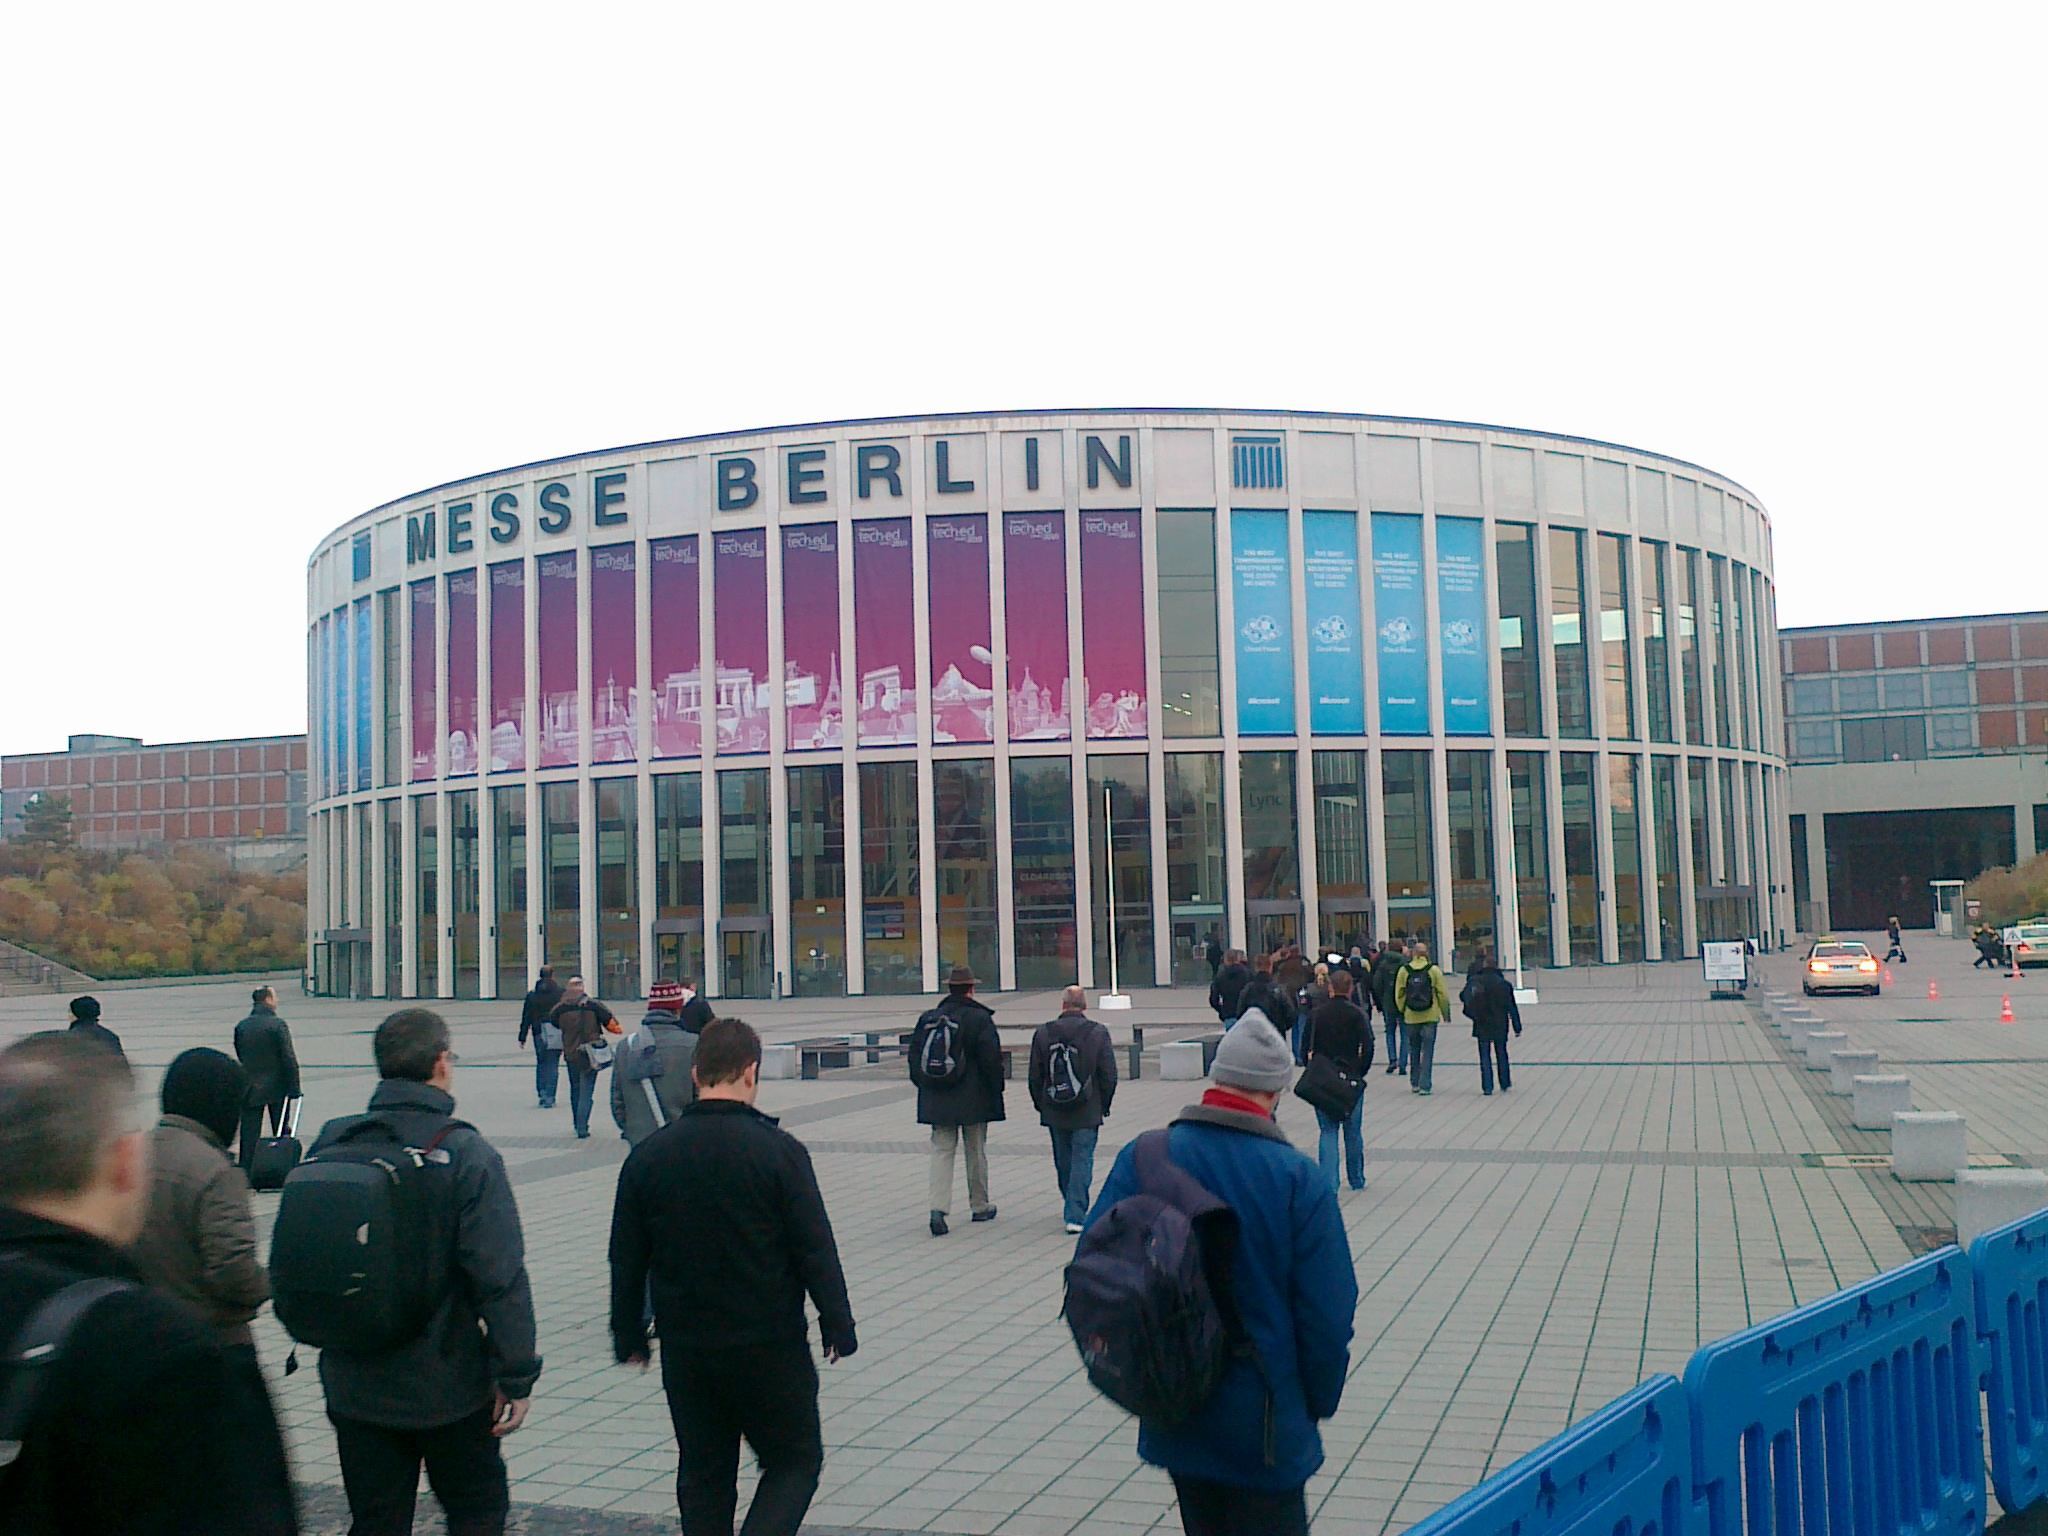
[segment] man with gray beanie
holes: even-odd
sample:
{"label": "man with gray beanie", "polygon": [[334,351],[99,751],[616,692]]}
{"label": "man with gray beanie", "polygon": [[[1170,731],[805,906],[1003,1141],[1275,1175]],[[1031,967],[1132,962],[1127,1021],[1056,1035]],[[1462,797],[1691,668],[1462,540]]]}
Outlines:
{"label": "man with gray beanie", "polygon": [[[1230,1259],[1229,1286],[1253,1358],[1237,1358],[1211,1397],[1175,1428],[1141,1418],[1138,1455],[1172,1476],[1187,1536],[1225,1536],[1244,1531],[1301,1536],[1308,1530],[1304,1487],[1324,1459],[1317,1424],[1335,1413],[1345,1380],[1358,1285],[1335,1194],[1314,1162],[1290,1144],[1273,1119],[1274,1105],[1295,1079],[1291,1047],[1263,1012],[1253,1007],[1228,1031],[1218,1049],[1201,1103],[1183,1110],[1167,1132],[1169,1159],[1236,1214],[1238,1236]],[[1136,1142],[1123,1147],[1089,1217],[1090,1226],[1141,1187]]]}

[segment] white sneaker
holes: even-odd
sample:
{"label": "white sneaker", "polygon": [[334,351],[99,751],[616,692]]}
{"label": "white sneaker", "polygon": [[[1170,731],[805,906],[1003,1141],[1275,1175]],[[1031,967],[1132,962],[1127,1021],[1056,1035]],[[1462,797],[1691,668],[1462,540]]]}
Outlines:
{"label": "white sneaker", "polygon": [[1082,1233],[1083,1229],[1082,1224],[1069,1222],[1065,1224],[1065,1232],[1070,1235],[1078,1235]]}

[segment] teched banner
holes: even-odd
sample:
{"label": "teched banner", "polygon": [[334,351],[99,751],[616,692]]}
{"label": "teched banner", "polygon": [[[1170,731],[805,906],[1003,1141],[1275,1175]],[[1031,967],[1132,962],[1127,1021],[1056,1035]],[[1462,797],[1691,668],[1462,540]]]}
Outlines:
{"label": "teched banner", "polygon": [[926,521],[932,692],[933,739],[935,743],[987,743],[993,741],[993,666],[987,517],[980,514],[933,516]]}
{"label": "teched banner", "polygon": [[857,740],[860,745],[914,745],[917,740],[918,691],[916,673],[914,571],[911,524],[908,518],[860,520],[852,523],[855,639],[855,655],[858,669]]}
{"label": "teched banner", "polygon": [[783,528],[782,595],[784,658],[783,696],[787,745],[792,751],[838,747],[843,741],[843,703],[839,681],[839,566],[838,531],[834,524],[818,523]]}
{"label": "teched banner", "polygon": [[579,754],[579,700],[577,646],[577,555],[573,550],[542,555],[537,559],[538,657],[539,720],[537,733],[538,767],[575,765]]}
{"label": "teched banner", "polygon": [[1303,516],[1304,570],[1308,635],[1308,671],[1310,730],[1319,735],[1360,735],[1366,730],[1357,514],[1346,511],[1304,511]]}
{"label": "teched banner", "polygon": [[478,575],[474,568],[449,574],[447,581],[447,697],[445,731],[446,775],[471,776],[479,771],[478,705],[479,701],[478,660]]}
{"label": "teched banner", "polygon": [[1052,511],[1004,516],[1004,568],[1008,733],[1011,740],[1067,740],[1070,735],[1067,586],[1064,513]]}
{"label": "teched banner", "polygon": [[1287,512],[1280,510],[1236,510],[1231,513],[1232,578],[1234,599],[1237,728],[1246,735],[1291,735],[1295,729],[1292,616]]}
{"label": "teched banner", "polygon": [[640,700],[637,665],[635,548],[630,542],[594,547],[590,552],[591,757],[593,762],[628,762],[637,759]]}
{"label": "teched banner", "polygon": [[700,648],[698,543],[696,534],[650,541],[649,577],[651,690],[653,713],[653,753],[658,757],[696,756],[700,751],[704,693],[699,665]]}
{"label": "teched banner", "polygon": [[1486,647],[1486,607],[1483,525],[1479,519],[1441,516],[1436,519],[1438,612],[1443,720],[1446,734],[1483,735],[1490,733],[1490,678]]}
{"label": "teched banner", "polygon": [[1082,662],[1087,734],[1092,739],[1143,738],[1148,731],[1143,560],[1139,513],[1129,512],[1082,512],[1081,527]]}
{"label": "teched banner", "polygon": [[411,644],[410,665],[411,780],[418,783],[435,777],[436,711],[436,661],[437,649],[435,584],[432,578],[411,583],[409,592]]}
{"label": "teched banner", "polygon": [[715,651],[708,678],[715,686],[712,691],[717,749],[721,752],[763,752],[769,749],[770,731],[767,710],[774,697],[768,673],[766,530],[750,529],[713,534],[714,639]]}
{"label": "teched banner", "polygon": [[524,564],[516,560],[491,565],[489,622],[491,665],[490,767],[492,771],[519,770],[526,766],[525,612]]}
{"label": "teched banner", "polygon": [[1422,524],[1420,515],[1373,513],[1371,517],[1379,703],[1379,729],[1382,733],[1427,735],[1429,728],[1426,608],[1422,569]]}

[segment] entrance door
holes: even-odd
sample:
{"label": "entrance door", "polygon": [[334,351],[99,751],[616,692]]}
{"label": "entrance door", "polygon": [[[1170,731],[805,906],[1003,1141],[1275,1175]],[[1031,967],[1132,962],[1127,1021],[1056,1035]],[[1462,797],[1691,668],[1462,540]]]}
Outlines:
{"label": "entrance door", "polygon": [[1371,899],[1358,897],[1326,897],[1319,902],[1320,936],[1324,951],[1347,955],[1354,944],[1365,951],[1376,937]]}
{"label": "entrance door", "polygon": [[702,988],[704,956],[703,923],[701,918],[659,919],[654,924],[657,979],[686,979],[694,986]]}
{"label": "entrance door", "polygon": [[1302,907],[1300,901],[1282,900],[1258,900],[1247,903],[1247,927],[1254,955],[1269,954],[1285,946],[1300,943]]}
{"label": "entrance door", "polygon": [[773,996],[774,985],[772,929],[768,917],[728,919],[720,924],[721,994],[726,997],[765,998]]}
{"label": "entrance door", "polygon": [[369,997],[372,982],[370,941],[366,933],[358,929],[328,930],[312,947],[313,968],[312,987],[314,995],[347,999],[360,999]]}
{"label": "entrance door", "polygon": [[1220,935],[1223,929],[1222,908],[1211,904],[1190,904],[1170,911],[1171,961],[1171,985],[1207,987],[1213,977],[1207,955],[1212,932]]}

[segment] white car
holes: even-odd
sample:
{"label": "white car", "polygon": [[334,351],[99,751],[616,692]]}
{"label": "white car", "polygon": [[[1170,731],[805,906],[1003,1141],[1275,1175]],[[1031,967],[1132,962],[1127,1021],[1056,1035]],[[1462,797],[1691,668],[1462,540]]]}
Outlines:
{"label": "white car", "polygon": [[2035,920],[2017,924],[2017,942],[2012,946],[2014,959],[2019,967],[2026,967],[2048,965],[2048,921]]}
{"label": "white car", "polygon": [[1865,992],[1872,996],[1881,995],[1880,966],[1867,945],[1859,941],[1842,941],[1824,937],[1814,943],[1807,956],[1803,978],[1803,992],[1809,996],[1822,992]]}

